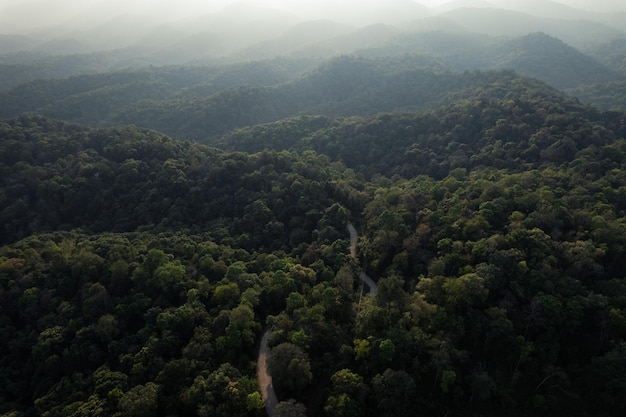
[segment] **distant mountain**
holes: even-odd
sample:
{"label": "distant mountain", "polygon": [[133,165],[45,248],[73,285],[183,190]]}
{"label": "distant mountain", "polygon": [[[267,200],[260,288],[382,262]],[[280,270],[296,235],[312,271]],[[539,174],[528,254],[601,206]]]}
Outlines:
{"label": "distant mountain", "polygon": [[[463,0],[449,2],[437,9],[430,9],[410,0],[393,0],[382,5],[366,2],[357,10],[342,1],[331,6],[337,12],[329,19],[314,19],[320,12],[312,10],[309,16],[236,2],[218,11],[180,18],[180,13],[165,24],[164,17],[147,18],[153,14],[142,15],[111,10],[105,1],[90,5],[78,3],[67,17],[67,25],[49,24],[28,36],[0,35],[0,55],[24,50],[41,54],[58,55],[90,54],[99,62],[105,62],[104,69],[139,68],[151,65],[216,64],[271,59],[277,56],[326,58],[369,48],[385,49],[384,43],[409,33],[434,31],[462,34],[473,42],[478,35],[517,37],[536,32],[543,32],[579,49],[587,51],[613,40],[626,37],[626,13],[603,14],[586,12],[550,0],[534,0],[530,2]],[[456,68],[458,62],[474,62],[468,68],[483,68],[490,52],[469,45],[466,40],[459,38],[463,48],[447,43],[458,56],[441,49],[429,52]],[[25,8],[17,4],[18,15],[22,17]],[[76,74],[77,70],[67,69],[66,75]],[[10,56],[4,64],[16,64]],[[405,39],[401,39],[396,46],[400,50]],[[18,74],[9,79],[23,79]],[[418,49],[407,53],[424,53]],[[95,10],[102,15],[94,16]]]}
{"label": "distant mountain", "polygon": [[135,46],[145,52],[138,55],[134,60],[121,63],[123,65],[135,68],[144,67],[150,65],[183,65],[195,59],[224,55],[225,49],[225,41],[223,37],[214,33],[208,31],[175,39],[170,43],[165,43],[161,46],[155,45],[149,49],[150,53],[147,53],[146,48],[139,44]]}
{"label": "distant mountain", "polygon": [[303,49],[310,45],[337,37],[349,33],[354,30],[354,27],[329,20],[318,20],[300,23],[295,25],[275,39],[255,44],[234,55],[234,57],[244,57],[248,60],[262,59],[282,55],[288,55],[296,50]]}
{"label": "distant mountain", "polygon": [[[0,38],[0,54],[28,50],[36,50],[55,55],[112,51],[129,47],[134,47],[136,65],[180,64],[185,57],[190,60],[205,59],[207,54],[202,48],[194,55],[197,37],[209,33],[219,37],[219,45],[212,46],[209,56],[229,62],[267,58],[299,51],[299,55],[306,53],[307,43],[319,43],[344,34],[330,27],[330,20],[335,26],[347,25],[354,29],[381,24],[408,31],[423,30],[465,31],[496,36],[521,36],[534,32],[544,32],[576,47],[595,45],[626,34],[626,13],[595,13],[548,0],[511,1],[507,0],[459,0],[447,2],[436,8],[428,8],[412,0],[391,0],[384,2],[365,2],[355,9],[355,2],[323,2],[319,6],[309,2],[287,11],[245,3],[233,3],[219,10],[192,15],[190,11],[172,10],[172,16],[159,15],[159,7],[172,6],[161,2],[149,7],[150,2],[136,3],[121,0],[82,2],[72,0],[58,1],[58,8],[43,0],[27,3],[48,17],[28,20],[31,26],[15,27],[14,21],[24,20],[28,15],[26,3],[14,2],[0,14],[0,24],[8,32],[28,34],[26,38]],[[352,42],[343,46],[315,45],[312,50],[328,55],[333,50],[349,53]],[[181,8],[192,3],[181,2]],[[327,22],[325,27],[319,26],[319,22]],[[329,13],[321,14],[326,7]],[[172,48],[182,50],[178,54]]]}
{"label": "distant mountain", "polygon": [[[115,13],[115,8],[106,2],[69,15],[65,23],[61,24],[53,19],[47,25],[32,31],[32,41],[2,49],[3,43],[0,38],[0,53],[37,49],[52,54],[70,54],[119,49],[131,46],[153,46],[157,44],[166,47],[173,43],[181,42],[185,37],[210,32],[217,34],[222,38],[220,54],[229,54],[263,40],[268,40],[278,36],[290,27],[304,19],[283,11],[240,4],[234,4],[216,12],[203,14],[179,20],[174,18],[168,21],[163,16],[159,18],[138,14],[122,12],[128,7],[120,6]],[[22,16],[24,11],[16,11],[17,16]]]}
{"label": "distant mountain", "polygon": [[370,25],[380,23],[394,25],[398,25],[408,21],[433,15],[433,12],[431,9],[411,0],[389,0],[380,3],[385,5],[383,6],[366,8],[363,10],[347,10],[342,18],[354,24],[365,25]]}
{"label": "distant mountain", "polygon": [[619,12],[615,13],[602,13],[595,18],[606,25],[618,30],[624,31],[626,27],[626,12]]}
{"label": "distant mountain", "polygon": [[369,48],[382,45],[399,35],[401,31],[392,26],[381,24],[376,24],[359,28],[351,32],[305,45],[300,49],[291,52],[290,56],[299,57],[305,57],[309,56],[320,57],[330,57],[341,54],[348,54],[353,52],[362,48]]}
{"label": "distant mountain", "polygon": [[439,12],[445,12],[461,8],[492,8],[494,7],[492,3],[486,0],[449,0],[451,1],[446,1],[434,7]]}
{"label": "distant mountain", "polygon": [[499,47],[491,67],[496,68],[513,68],[520,73],[527,76],[540,79],[557,88],[569,88],[591,83],[605,82],[619,78],[619,76],[597,61],[559,40],[543,33],[534,33],[504,43]]}
{"label": "distant mountain", "polygon": [[[346,56],[330,60],[303,76],[297,76],[316,61],[310,60],[294,66],[289,60],[261,61],[256,63],[212,67],[156,69],[89,76],[65,80],[32,82],[0,93],[0,117],[13,117],[25,112],[34,112],[69,121],[101,126],[129,124],[160,130],[174,137],[209,141],[235,128],[273,121],[300,114],[341,115],[364,115],[398,110],[421,109],[445,104],[451,96],[495,80],[512,80],[515,76],[498,73],[461,73],[467,70],[492,70],[513,69],[524,75],[540,79],[558,88],[574,88],[582,85],[621,81],[621,77],[598,62],[555,38],[539,33],[505,41],[494,37],[429,32],[396,37],[385,46],[361,51],[366,57]],[[309,25],[295,27],[292,39],[282,38],[284,42],[291,41],[295,52],[309,41],[309,47],[324,45],[313,41],[317,35],[303,30]],[[340,32],[350,28],[330,22],[315,22],[314,29],[328,28]],[[368,30],[391,34],[388,28],[379,25]]]}
{"label": "distant mountain", "polygon": [[[147,36],[131,46],[113,51],[56,58],[41,58],[31,63],[19,61],[0,67],[0,74],[4,74],[0,87],[9,88],[31,79],[134,68],[158,65],[194,63],[203,66],[219,67],[229,62],[267,61],[277,56],[303,61],[300,70],[310,69],[316,61],[343,54],[355,54],[380,60],[391,58],[391,66],[396,65],[402,55],[410,55],[408,62],[420,68],[440,71],[493,70],[512,69],[523,75],[540,79],[555,87],[572,89],[585,85],[622,81],[626,64],[623,58],[626,47],[626,37],[599,44],[592,57],[545,33],[537,33],[511,38],[491,36],[463,31],[422,31],[417,24],[415,32],[407,33],[386,25],[374,25],[356,29],[350,26],[326,20],[295,24],[286,33],[270,41],[261,42],[239,54],[226,57],[227,51],[222,36],[209,31],[188,36],[167,26],[159,37]],[[63,92],[74,80],[57,82],[41,82],[0,94],[0,115],[13,116],[26,111],[42,111],[49,116],[60,117],[69,113],[54,104],[73,95],[90,94],[95,89],[86,81],[82,90],[76,91],[73,87]],[[144,98],[164,100],[177,91],[169,87],[169,81],[165,81],[166,94],[149,92],[151,83],[141,83],[140,92],[128,95],[124,101],[113,100],[124,107]],[[353,82],[362,82],[362,91],[380,91],[384,96],[388,96],[381,84],[382,80],[373,75],[365,82],[359,73],[345,75],[347,85]],[[113,122],[112,116],[107,110],[99,115],[89,113],[99,108],[94,102],[94,96],[89,95],[90,110],[79,112],[87,117],[73,121],[90,123],[99,116],[104,124]],[[271,80],[282,82],[293,80],[297,70],[289,75],[266,78],[260,82],[242,83],[238,86],[271,86]],[[204,97],[233,87],[232,83],[223,84],[217,83],[211,88],[199,88],[202,93],[191,95]],[[61,97],[56,93],[51,97],[40,89],[54,84],[53,90],[61,92]],[[315,104],[301,109],[330,111],[330,103],[321,107]],[[361,108],[373,110],[368,97],[361,97]],[[197,80],[177,87],[196,89]],[[279,113],[258,120],[263,123],[274,117],[291,115]],[[71,106],[79,106],[82,98],[73,97]],[[353,101],[348,107],[353,108],[359,101],[349,93]],[[417,69],[403,64],[402,72]],[[44,102],[31,96],[35,92],[35,96],[48,97]],[[107,85],[94,80],[97,89]],[[124,115],[118,120],[133,122]],[[339,102],[336,109],[344,108],[345,103]],[[143,103],[148,107],[165,104]],[[133,114],[138,109],[134,105],[129,114]],[[339,91],[345,92],[345,85],[340,85]],[[142,111],[141,119],[150,116]],[[335,93],[335,89],[329,89],[330,97]],[[145,74],[156,74],[152,69]],[[253,78],[245,75],[242,80]],[[161,43],[151,40],[161,39]]]}
{"label": "distant mountain", "polygon": [[127,14],[117,16],[101,24],[80,31],[74,32],[70,35],[83,43],[87,43],[90,47],[91,51],[110,50],[125,47],[133,44],[147,35],[158,25],[146,19],[141,19],[136,16]]}
{"label": "distant mountain", "polygon": [[462,26],[471,32],[481,33],[493,36],[523,36],[529,33],[538,32],[543,32],[558,38],[575,47],[584,47],[607,41],[614,38],[624,36],[625,32],[591,20],[574,20],[542,18],[519,12],[501,9],[473,8],[462,8],[449,11],[439,15]]}
{"label": "distant mountain", "polygon": [[[0,93],[0,114],[5,115],[28,112],[55,113],[57,117],[71,119],[77,117],[84,123],[97,124],[107,124],[112,112],[116,112],[125,106],[140,100],[173,98],[177,100],[208,96],[241,85],[272,85],[285,82],[293,78],[313,65],[306,60],[296,61],[280,60],[215,67],[168,67],[131,71],[127,70],[110,73],[78,76],[65,79],[53,79],[42,81],[34,81],[17,86]],[[4,68],[0,65],[0,70],[20,70],[15,66]]]}
{"label": "distant mountain", "polygon": [[256,43],[273,39],[279,36],[297,24],[306,20],[284,11],[258,7],[250,4],[239,4],[235,3],[219,11],[186,18],[176,23],[173,27],[179,27],[191,33],[201,33],[209,31],[223,36],[224,48],[232,53]]}
{"label": "distant mountain", "polygon": [[[470,33],[436,32],[418,32],[396,36],[384,45],[359,51],[360,54],[379,57],[406,54],[423,54],[431,57],[436,62],[440,62],[443,67],[459,71],[479,69],[513,69],[521,74],[542,80],[557,88],[572,88],[580,85],[622,79],[620,75],[596,59],[585,54],[556,38],[540,32],[510,39]],[[612,50],[618,50],[621,43],[616,42]],[[612,55],[617,59],[620,54]]]}
{"label": "distant mountain", "polygon": [[535,16],[544,18],[561,19],[573,20],[584,19],[588,19],[590,15],[589,11],[567,5],[560,2],[548,0],[525,0],[521,1],[501,0],[489,0],[493,7],[520,12]]}
{"label": "distant mountain", "polygon": [[359,50],[357,54],[380,57],[412,54],[423,55],[431,58],[433,62],[439,63],[442,67],[460,71],[484,68],[488,68],[493,59],[493,51],[501,44],[502,40],[489,36],[464,32],[432,31],[417,31],[413,33],[399,35],[380,46]]}
{"label": "distant mountain", "polygon": [[32,47],[36,45],[36,41],[26,36],[4,34],[0,34],[0,54],[14,53],[15,52],[31,49]]}
{"label": "distant mountain", "polygon": [[[231,80],[213,74],[181,70],[169,73],[130,73],[109,79],[103,76],[83,77],[79,80],[69,80],[52,83],[32,83],[7,92],[0,96],[0,116],[9,117],[25,112],[35,112],[60,119],[100,126],[132,124],[158,130],[175,137],[209,142],[232,129],[276,120],[301,114],[338,116],[371,115],[382,112],[431,108],[441,105],[491,83],[507,83],[519,77],[511,72],[458,73],[433,69],[432,61],[416,55],[373,59],[343,57],[331,60],[300,78],[278,84],[272,84],[279,80],[279,66],[268,68],[266,79],[254,79],[250,77],[258,73],[258,64]],[[203,82],[192,81],[191,75],[205,77]],[[171,80],[184,80],[188,82],[174,84]],[[282,73],[283,80],[289,77],[288,73]]]}
{"label": "distant mountain", "polygon": [[439,15],[414,20],[400,26],[402,30],[409,33],[422,32],[440,32],[463,33],[468,33],[468,30],[460,24]]}
{"label": "distant mountain", "polygon": [[90,54],[94,49],[94,45],[85,43],[75,38],[55,38],[51,40],[38,44],[30,49],[38,53],[44,54],[48,56],[64,56],[80,54]]}
{"label": "distant mountain", "polygon": [[624,36],[596,46],[592,48],[589,48],[583,51],[601,62],[613,70],[618,71],[625,75],[626,75],[626,36]]}
{"label": "distant mountain", "polygon": [[[133,124],[158,130],[175,137],[211,142],[221,135],[235,128],[273,121],[300,114],[339,115],[343,116],[371,114],[402,109],[419,109],[442,104],[451,93],[477,85],[499,76],[495,74],[473,74],[463,75],[445,72],[440,73],[425,69],[416,69],[415,63],[407,63],[404,69],[401,59],[394,59],[392,65],[389,58],[382,60],[368,60],[361,58],[343,57],[330,61],[300,79],[271,87],[261,86],[236,88],[222,91],[205,98],[137,101],[109,115],[109,124]],[[44,113],[53,116],[45,109]]]}

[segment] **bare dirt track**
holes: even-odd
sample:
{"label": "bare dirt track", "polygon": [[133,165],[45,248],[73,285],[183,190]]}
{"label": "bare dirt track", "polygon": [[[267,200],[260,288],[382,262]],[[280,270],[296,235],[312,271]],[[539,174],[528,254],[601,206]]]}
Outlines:
{"label": "bare dirt track", "polygon": [[[268,371],[267,362],[269,353],[268,340],[272,332],[272,328],[266,330],[261,340],[257,364],[257,379],[262,398],[265,403],[266,410],[269,417],[273,417],[275,408],[278,402],[276,394],[273,385],[272,378]],[[358,236],[357,231],[350,222],[347,226],[350,236],[350,253],[353,258],[357,258],[356,247]],[[359,277],[369,288],[370,295],[377,291],[377,284],[362,270]]]}
{"label": "bare dirt track", "polygon": [[271,375],[269,375],[267,367],[267,360],[269,353],[268,340],[272,330],[268,329],[264,334],[261,341],[257,365],[257,377],[259,388],[261,392],[262,398],[265,403],[266,410],[269,417],[274,416],[274,409],[278,402],[273,385]]}
{"label": "bare dirt track", "polygon": [[[353,258],[357,258],[356,249],[356,244],[358,239],[358,235],[356,230],[352,224],[348,223],[347,227],[350,235],[350,251]],[[375,293],[377,289],[377,284],[364,272],[366,271],[361,271],[359,277],[369,288],[370,295],[371,294]]]}

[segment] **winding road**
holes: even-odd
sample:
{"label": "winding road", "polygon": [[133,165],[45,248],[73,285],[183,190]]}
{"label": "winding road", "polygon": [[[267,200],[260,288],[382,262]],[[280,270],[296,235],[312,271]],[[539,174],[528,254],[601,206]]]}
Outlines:
{"label": "winding road", "polygon": [[270,327],[264,334],[261,340],[257,364],[257,379],[262,398],[264,402],[268,416],[272,417],[274,414],[274,409],[278,402],[272,382],[272,378],[267,369],[267,360],[269,353],[268,340],[272,330]]}
{"label": "winding road", "polygon": [[[273,385],[272,378],[268,371],[267,361],[269,353],[268,340],[272,332],[272,328],[266,330],[261,340],[257,364],[257,379],[262,398],[265,404],[266,410],[269,417],[273,417],[275,408],[278,403],[277,397]],[[357,259],[356,247],[358,236],[357,231],[350,222],[347,226],[350,236],[350,253],[353,258]],[[364,271],[360,271],[359,279],[369,287],[370,294],[376,293],[377,288],[376,284]]]}
{"label": "winding road", "polygon": [[[350,235],[350,251],[353,258],[357,258],[356,250],[356,246],[358,238],[358,235],[356,230],[352,224],[348,223],[347,227]],[[371,294],[375,293],[377,289],[377,284],[364,272],[366,271],[361,271],[359,277],[369,288],[370,295]]]}

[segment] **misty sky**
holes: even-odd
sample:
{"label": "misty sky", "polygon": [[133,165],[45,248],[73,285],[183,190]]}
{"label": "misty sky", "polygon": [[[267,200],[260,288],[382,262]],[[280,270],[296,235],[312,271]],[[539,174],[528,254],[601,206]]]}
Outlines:
{"label": "misty sky", "polygon": [[[324,14],[329,10],[337,16],[380,8],[391,8],[396,4],[409,3],[413,0],[0,0],[0,33],[9,31],[24,32],[40,27],[66,24],[81,19],[97,18],[102,20],[123,14],[144,15],[152,19],[171,20],[215,11],[233,3],[243,3],[279,9],[310,18],[330,17]],[[626,11],[626,0],[553,0],[557,2],[580,8],[604,12],[610,10]],[[510,6],[515,9],[521,9],[515,5],[541,4],[541,0],[418,0],[416,2],[429,7],[436,7],[451,3],[468,4],[491,3],[500,6]]]}

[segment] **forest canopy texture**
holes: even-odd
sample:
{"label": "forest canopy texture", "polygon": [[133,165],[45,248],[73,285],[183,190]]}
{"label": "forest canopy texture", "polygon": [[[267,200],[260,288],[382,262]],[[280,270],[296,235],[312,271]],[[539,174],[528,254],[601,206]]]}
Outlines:
{"label": "forest canopy texture", "polygon": [[[266,412],[256,379],[257,355],[262,334],[270,328],[268,365],[279,401],[274,416],[573,416],[622,416],[626,407],[626,113],[591,108],[540,81],[510,71],[464,72],[417,69],[416,57],[407,56],[384,66],[384,60],[347,57],[327,62],[305,77],[293,78],[265,66],[263,85],[213,91],[210,85],[174,99],[168,89],[185,70],[149,70],[154,78],[142,83],[127,73],[114,89],[103,76],[28,83],[0,93],[6,117],[0,125],[0,416],[264,416]],[[68,89],[104,79],[101,90],[73,96]],[[358,277],[364,271],[378,284],[371,295]],[[348,223],[359,231],[355,257],[351,253]],[[106,123],[93,123],[101,112]],[[137,101],[148,90],[153,97]]]}

